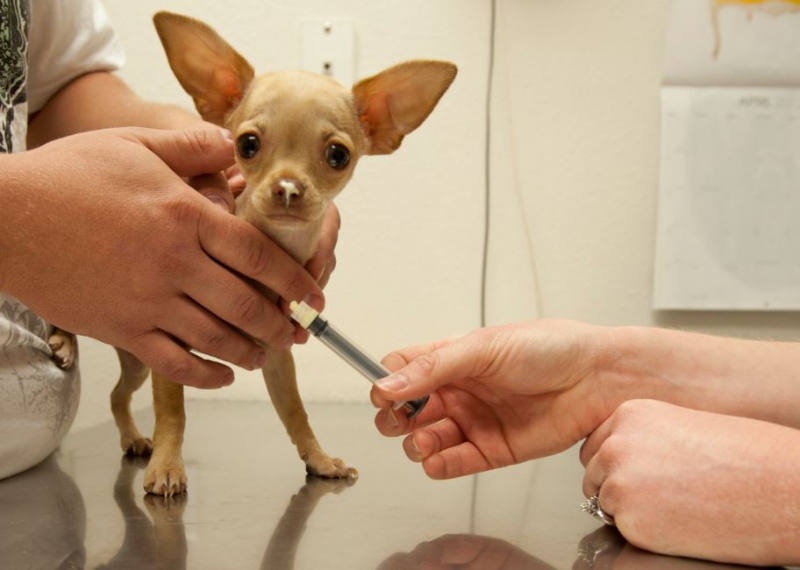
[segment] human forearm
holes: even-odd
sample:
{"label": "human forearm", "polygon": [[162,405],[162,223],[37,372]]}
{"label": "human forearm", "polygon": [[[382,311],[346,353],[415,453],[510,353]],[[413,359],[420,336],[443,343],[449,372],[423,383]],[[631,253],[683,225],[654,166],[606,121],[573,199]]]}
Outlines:
{"label": "human forearm", "polygon": [[84,75],[76,79],[62,89],[37,113],[30,120],[28,134],[28,147],[34,148],[57,138],[96,129],[126,126],[140,126],[152,128],[186,129],[213,128],[211,124],[205,122],[196,115],[179,107],[149,102],[140,98],[118,76],[105,72],[97,72]]}
{"label": "human forearm", "polygon": [[760,419],[800,428],[800,345],[795,343],[764,342],[727,338],[655,328],[621,327],[609,330],[598,358],[598,367],[607,381],[603,384],[612,406],[632,398],[652,398],[687,407]]}
{"label": "human forearm", "polygon": [[25,204],[35,197],[30,196],[25,187],[26,175],[18,165],[21,155],[7,154],[0,154],[0,209],[0,292],[9,294],[9,279],[12,272],[12,267],[15,262],[12,254],[15,250],[16,241],[25,239],[24,233],[26,226],[22,223],[17,230],[10,223],[14,220],[22,220],[32,209]]}

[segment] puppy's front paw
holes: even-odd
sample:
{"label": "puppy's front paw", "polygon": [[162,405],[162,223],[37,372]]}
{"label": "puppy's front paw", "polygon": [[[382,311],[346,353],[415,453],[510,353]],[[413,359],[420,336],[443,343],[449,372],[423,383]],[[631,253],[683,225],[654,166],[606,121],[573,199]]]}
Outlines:
{"label": "puppy's front paw", "polygon": [[306,462],[306,472],[311,475],[329,478],[339,478],[358,479],[358,471],[354,468],[347,466],[343,460],[338,458],[332,458],[321,452],[310,455]]}
{"label": "puppy's front paw", "polygon": [[182,460],[158,461],[154,456],[150,461],[144,477],[144,490],[149,493],[166,497],[186,492],[187,487],[187,479],[184,466]]}
{"label": "puppy's front paw", "polygon": [[48,340],[48,344],[53,353],[52,358],[55,363],[62,369],[69,369],[73,365],[75,358],[75,336],[68,332],[58,329],[54,329],[53,333]]}

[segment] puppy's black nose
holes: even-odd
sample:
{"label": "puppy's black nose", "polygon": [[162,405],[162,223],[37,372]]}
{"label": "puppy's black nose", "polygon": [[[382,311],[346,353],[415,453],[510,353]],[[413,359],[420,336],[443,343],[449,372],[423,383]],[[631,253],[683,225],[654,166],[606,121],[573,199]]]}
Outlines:
{"label": "puppy's black nose", "polygon": [[280,200],[287,209],[294,203],[299,202],[303,198],[305,191],[305,187],[299,180],[288,178],[282,178],[275,181],[271,187],[272,193],[275,199]]}

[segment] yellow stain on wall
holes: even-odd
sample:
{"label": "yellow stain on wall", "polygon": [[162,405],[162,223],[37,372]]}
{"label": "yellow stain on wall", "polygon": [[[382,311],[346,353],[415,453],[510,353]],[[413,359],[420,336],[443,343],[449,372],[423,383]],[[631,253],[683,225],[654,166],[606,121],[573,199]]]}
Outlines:
{"label": "yellow stain on wall", "polygon": [[710,0],[711,7],[712,23],[714,31],[715,43],[713,53],[715,60],[719,54],[721,47],[721,34],[719,28],[718,16],[720,9],[728,7],[738,7],[747,10],[749,20],[751,20],[755,11],[776,17],[791,13],[800,13],[800,0]]}

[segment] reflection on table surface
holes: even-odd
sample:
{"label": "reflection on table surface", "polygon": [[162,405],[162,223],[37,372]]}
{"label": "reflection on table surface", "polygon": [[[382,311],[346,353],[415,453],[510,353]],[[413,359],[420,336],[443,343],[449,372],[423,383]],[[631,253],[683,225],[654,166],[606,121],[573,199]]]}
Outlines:
{"label": "reflection on table surface", "polygon": [[[612,569],[716,570],[739,567],[655,555],[633,548],[614,530],[579,512],[581,469],[573,452],[482,477],[445,482],[432,482],[402,456],[398,441],[386,440],[372,432],[372,410],[364,406],[309,406],[309,413],[321,439],[363,472],[358,482],[308,478],[268,404],[189,402],[186,456],[190,484],[188,494],[166,498],[143,493],[142,478],[147,459],[123,457],[117,448],[114,423],[71,434],[59,452],[29,472],[0,482],[0,568],[115,569],[237,569],[376,568],[382,570],[455,568],[544,570],[555,569]],[[153,424],[148,414],[142,414],[142,426]]]}

